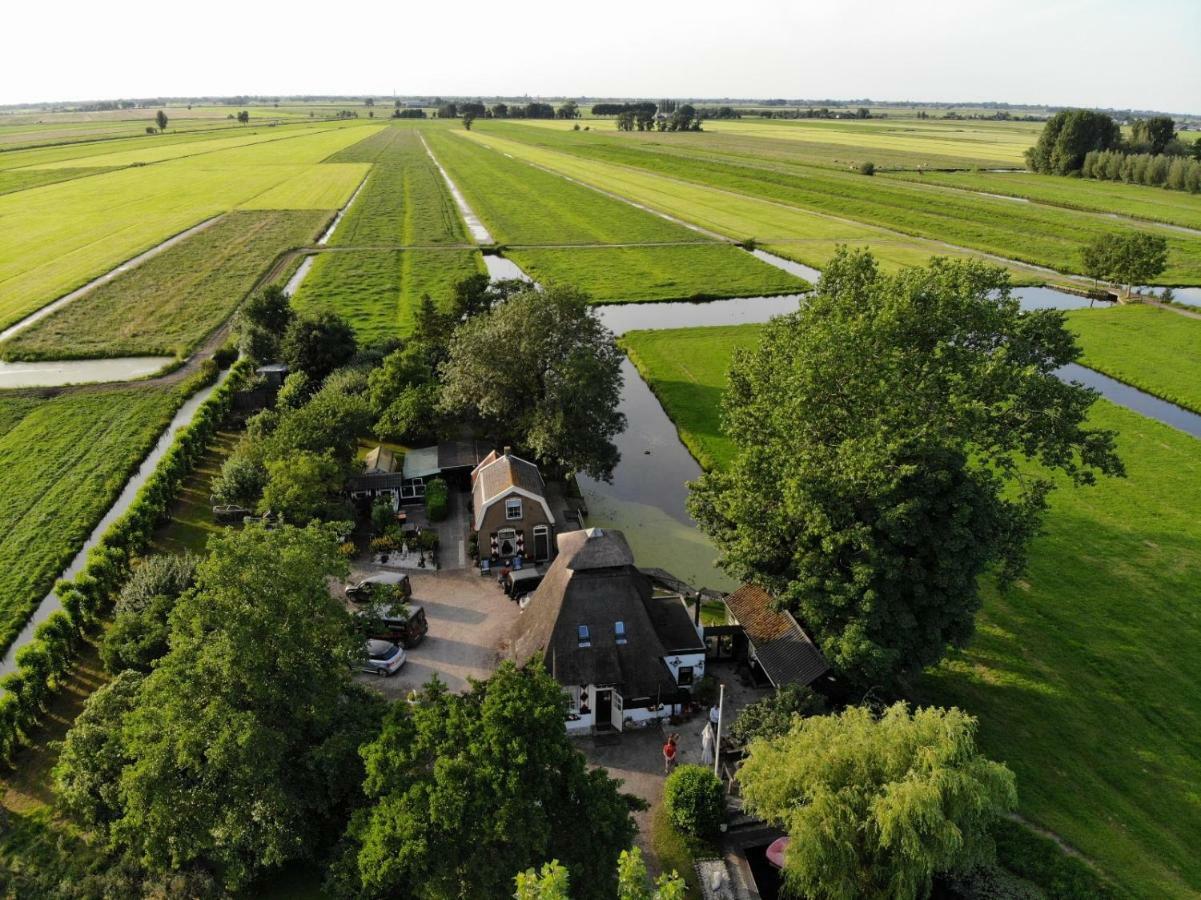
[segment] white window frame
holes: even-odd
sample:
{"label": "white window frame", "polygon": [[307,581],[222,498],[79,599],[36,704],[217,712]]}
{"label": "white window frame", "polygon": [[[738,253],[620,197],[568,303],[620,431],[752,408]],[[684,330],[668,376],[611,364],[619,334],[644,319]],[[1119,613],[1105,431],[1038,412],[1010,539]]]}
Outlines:
{"label": "white window frame", "polygon": [[[516,497],[511,497],[505,499],[505,509],[506,521],[517,521],[523,519],[523,504],[521,499]],[[513,514],[515,509],[516,515]]]}

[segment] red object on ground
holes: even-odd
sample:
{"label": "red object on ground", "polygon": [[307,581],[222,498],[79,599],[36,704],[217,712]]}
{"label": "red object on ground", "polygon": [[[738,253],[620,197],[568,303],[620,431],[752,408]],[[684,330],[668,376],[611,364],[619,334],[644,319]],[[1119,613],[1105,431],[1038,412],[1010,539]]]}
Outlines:
{"label": "red object on ground", "polygon": [[765,853],[768,862],[779,869],[783,869],[785,862],[785,852],[789,841],[788,837],[781,837],[773,842],[767,849]]}

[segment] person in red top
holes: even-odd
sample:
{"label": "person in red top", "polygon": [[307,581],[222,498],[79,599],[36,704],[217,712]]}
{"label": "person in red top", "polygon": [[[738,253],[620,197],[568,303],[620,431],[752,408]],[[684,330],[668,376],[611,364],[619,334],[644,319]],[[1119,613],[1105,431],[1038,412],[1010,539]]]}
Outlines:
{"label": "person in red top", "polygon": [[672,734],[663,747],[663,753],[665,769],[665,773],[669,773],[676,760],[677,750],[676,742],[677,738],[675,734]]}

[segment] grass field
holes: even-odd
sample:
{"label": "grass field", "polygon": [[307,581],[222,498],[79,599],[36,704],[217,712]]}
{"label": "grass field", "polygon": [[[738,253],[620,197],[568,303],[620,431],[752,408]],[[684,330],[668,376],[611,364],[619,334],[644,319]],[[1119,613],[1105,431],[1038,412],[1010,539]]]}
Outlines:
{"label": "grass field", "polygon": [[112,169],[99,167],[97,168],[40,169],[0,171],[0,195],[49,184],[102,173]]}
{"label": "grass field", "polygon": [[454,284],[461,279],[484,271],[480,253],[469,250],[359,251],[350,250],[321,253],[296,293],[293,302],[298,309],[331,309],[348,319],[361,342],[408,335],[412,330],[414,312],[422,296],[427,293],[443,308],[452,297]]}
{"label": "grass field", "polygon": [[979,192],[1023,198],[1056,206],[1118,215],[1172,224],[1201,230],[1201,195],[1140,185],[1080,178],[1065,178],[1026,173],[961,172],[957,173],[930,172],[922,175],[913,173],[891,174],[887,177]]}
{"label": "grass field", "polygon": [[[1201,636],[1196,600],[1201,571],[1201,528],[1194,512],[1201,507],[1201,447],[1195,439],[1101,400],[1094,409],[1094,424],[1116,429],[1129,476],[1078,490],[1064,484],[1053,496],[1045,533],[1032,545],[1029,574],[1004,595],[989,583],[976,639],[922,681],[917,694],[925,701],[959,705],[980,717],[983,747],[1017,771],[1022,813],[1074,844],[1131,894],[1145,897],[1194,895],[1201,890],[1201,866],[1193,842],[1201,827],[1196,787],[1201,780],[1201,659],[1193,650]],[[734,450],[718,431],[719,403],[731,350],[757,341],[757,325],[662,332],[631,332],[621,339],[704,465],[725,465]]]}
{"label": "grass field", "polygon": [[333,213],[329,211],[292,210],[288,211],[235,211],[198,233],[47,316],[0,345],[0,358],[29,360],[149,355],[173,355],[182,359],[227,318],[282,251],[313,243]]}
{"label": "grass field", "polygon": [[[536,280],[569,282],[583,288],[599,301],[655,300],[778,294],[802,290],[808,285],[731,247],[712,241],[695,231],[635,207],[452,134],[436,133],[429,138],[436,154],[497,241],[513,246],[507,253]],[[689,244],[694,246],[615,247],[626,243]]]}
{"label": "grass field", "polygon": [[48,591],[164,429],[183,398],[178,391],[145,387],[74,392],[50,399],[0,394],[0,647],[7,647],[34,607]]}
{"label": "grass field", "polygon": [[[509,143],[502,150],[560,168],[568,165],[566,160],[546,161],[565,152],[587,161],[578,177],[591,182],[601,176],[597,166],[601,161],[635,168],[660,176],[660,180],[679,179],[796,208],[844,218],[936,242],[943,241],[962,247],[1069,273],[1079,271],[1081,248],[1097,235],[1114,231],[1118,226],[1108,219],[1074,210],[928,188],[920,184],[804,166],[706,159],[642,150],[634,144],[582,133],[555,132],[503,123],[489,124],[473,133],[477,140],[489,140],[492,132],[511,138],[537,140],[544,146],[526,152]],[[1148,224],[1136,227],[1163,235],[1170,245],[1169,265],[1157,284],[1201,284],[1201,235],[1189,235]],[[611,166],[604,171],[605,178],[614,176]]]}
{"label": "grass field", "polygon": [[53,184],[0,196],[0,243],[7,251],[0,259],[0,328],[197,222],[233,208],[335,208],[343,204],[367,171],[362,164],[317,165],[332,153],[371,134],[368,127],[335,128],[305,136],[220,151]]}
{"label": "grass field", "polygon": [[1201,413],[1201,320],[1184,316],[1172,311],[1144,305],[1133,305],[1099,309],[1083,309],[1067,313],[1068,326],[1075,332],[1084,351],[1082,363],[1130,385],[1187,408]]}

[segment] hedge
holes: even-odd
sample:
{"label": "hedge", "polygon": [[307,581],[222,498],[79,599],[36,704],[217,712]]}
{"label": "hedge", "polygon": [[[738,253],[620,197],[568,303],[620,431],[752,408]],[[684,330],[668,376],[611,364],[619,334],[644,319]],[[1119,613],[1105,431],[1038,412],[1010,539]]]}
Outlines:
{"label": "hedge", "polygon": [[449,491],[446,482],[440,478],[435,478],[426,485],[425,501],[427,516],[431,522],[443,521],[448,516]]}
{"label": "hedge", "polygon": [[[0,680],[0,760],[9,763],[15,750],[28,741],[32,728],[40,720],[48,702],[74,664],[75,653],[87,632],[95,627],[128,577],[133,559],[147,548],[155,530],[167,517],[184,481],[207,451],[232,405],[233,397],[253,370],[249,360],[238,360],[225,380],[197,410],[191,422],[179,433],[124,515],[105,532],[89,554],[84,568],[74,580],[58,582],[55,588],[63,606],[38,626],[30,643],[16,652],[16,670]],[[187,397],[217,380],[217,365],[208,360],[198,375],[181,389]]]}

